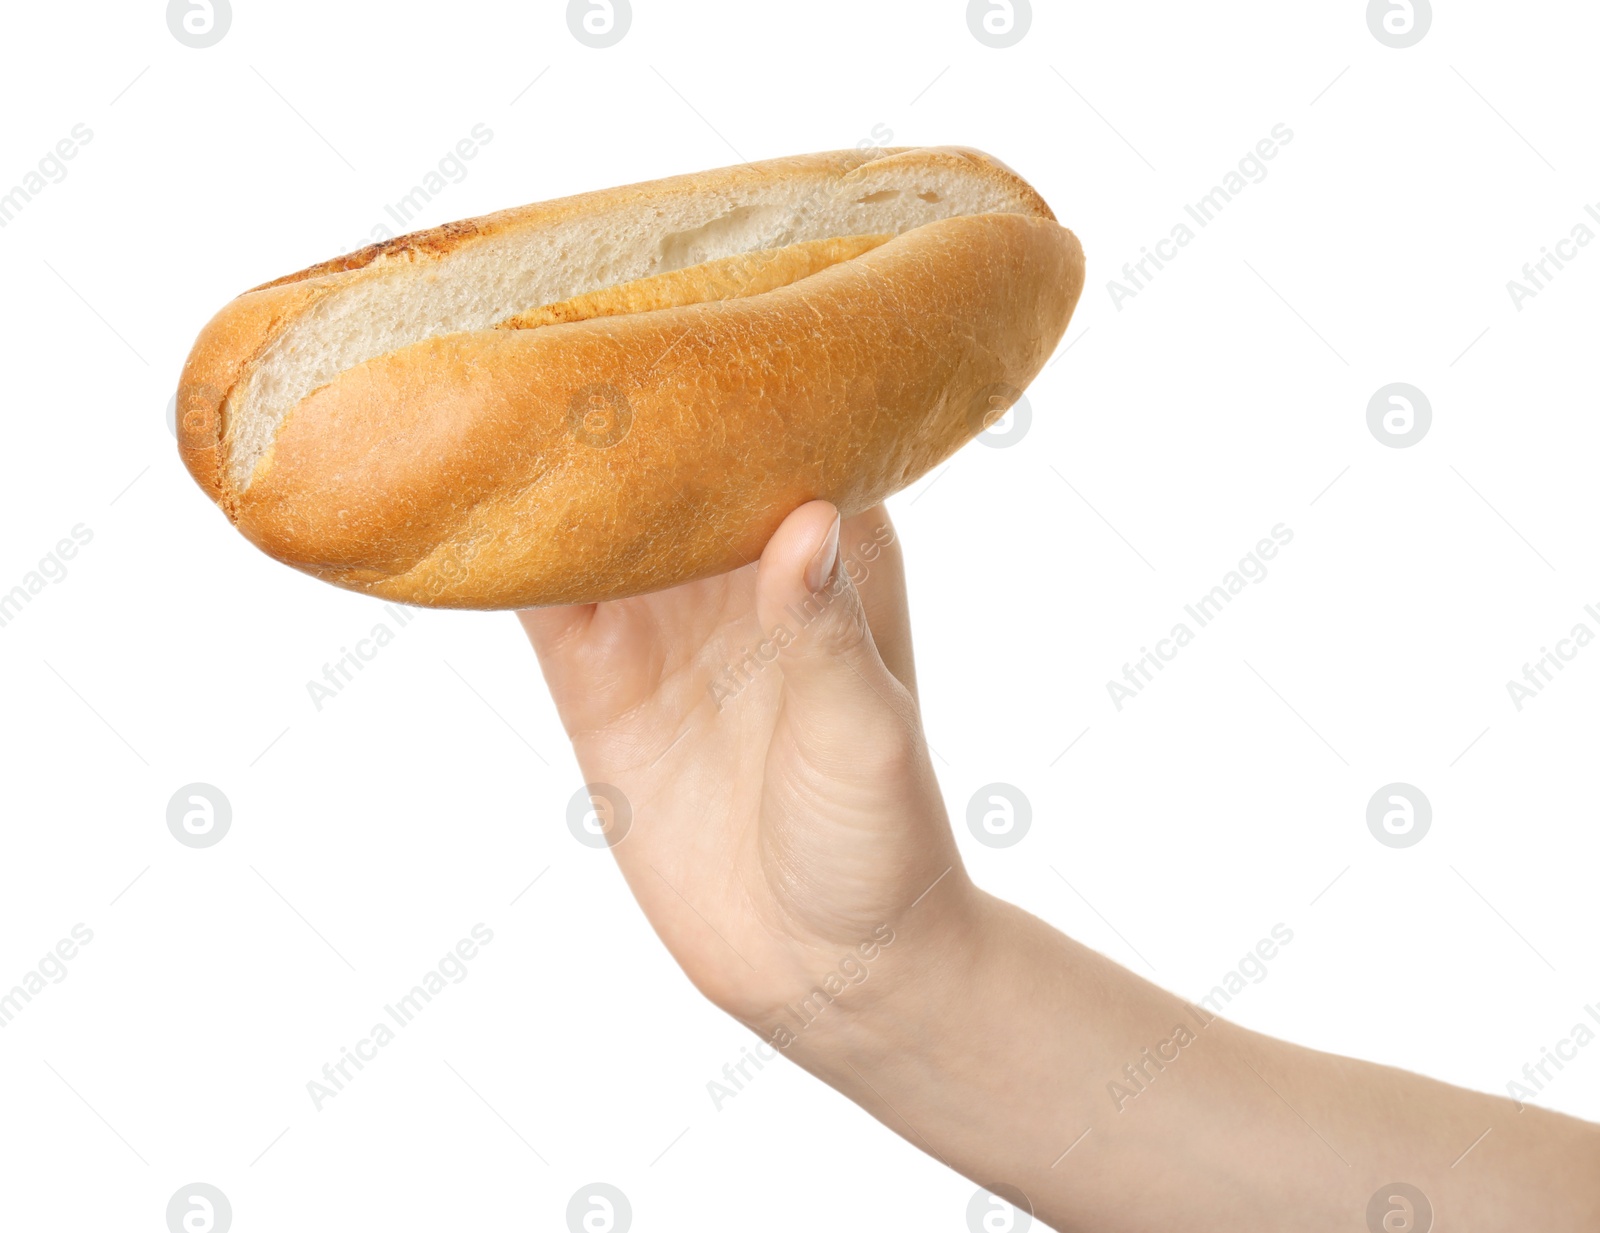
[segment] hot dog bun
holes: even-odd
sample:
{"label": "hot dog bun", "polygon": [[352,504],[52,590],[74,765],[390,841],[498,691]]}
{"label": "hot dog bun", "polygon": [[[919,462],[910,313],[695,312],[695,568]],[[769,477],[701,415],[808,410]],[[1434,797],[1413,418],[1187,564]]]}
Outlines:
{"label": "hot dog bun", "polygon": [[277,559],[330,582],[408,604],[503,609],[632,596],[752,562],[778,523],[797,505],[821,496],[852,514],[906,486],[976,435],[1038,372],[1062,336],[1084,281],[1082,249],[1033,189],[996,159],[962,148],[836,152],[750,164],[523,207],[390,240],[251,290],[225,306],[199,334],[179,384],[179,450],[192,475],[249,540]]}

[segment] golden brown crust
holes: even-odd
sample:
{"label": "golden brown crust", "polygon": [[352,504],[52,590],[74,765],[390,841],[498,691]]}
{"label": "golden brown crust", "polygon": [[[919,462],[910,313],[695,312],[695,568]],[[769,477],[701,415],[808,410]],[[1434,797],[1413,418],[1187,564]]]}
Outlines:
{"label": "golden brown crust", "polygon": [[268,282],[249,290],[260,291],[328,275],[361,270],[381,260],[410,259],[425,259],[441,256],[457,248],[463,242],[491,232],[485,227],[486,219],[468,219],[449,222],[432,228],[391,238],[316,264],[300,271]]}
{"label": "golden brown crust", "polygon": [[223,414],[225,400],[249,364],[289,321],[332,290],[325,282],[309,281],[240,296],[223,307],[202,330],[186,362],[179,384],[176,422],[180,457],[201,488],[233,518],[236,496],[226,474],[226,427]]}
{"label": "golden brown crust", "polygon": [[727,167],[522,206],[401,236],[310,267],[243,293],[215,315],[199,335],[181,376],[178,394],[180,455],[198,484],[233,519],[239,495],[229,477],[226,398],[254,359],[263,353],[288,323],[323,297],[349,285],[350,280],[378,276],[395,264],[431,263],[464,246],[510,230],[539,228],[586,216],[634,200],[662,202],[744,186],[778,185],[795,176],[838,175],[845,180],[864,164],[885,160],[904,160],[920,166],[958,165],[965,174],[977,175],[1011,192],[1036,216],[1055,219],[1048,206],[1020,176],[990,155],[964,147],[918,147],[824,152]]}
{"label": "golden brown crust", "polygon": [[[974,150],[938,147],[815,154],[732,167],[530,205],[397,238],[263,285],[228,303],[202,331],[184,369],[178,396],[179,453],[196,480],[248,537],[274,556],[334,583],[409,602],[444,606],[505,607],[603,598],[650,590],[750,561],[783,514],[810,496],[828,496],[850,512],[901,488],[981,429],[997,386],[1020,391],[1060,339],[1082,286],[1082,252],[1036,192],[1001,162]],[[304,398],[283,423],[243,493],[230,477],[229,395],[287,327],[327,296],[431,262],[511,230],[553,227],[607,210],[782,185],[792,177],[834,176],[847,192],[855,170],[878,159],[975,176],[1000,189],[1023,213],[961,217],[927,225],[828,268],[798,274],[792,252],[778,267],[802,281],[715,303],[704,300],[706,272],[610,296],[578,297],[553,316],[625,315],[439,337],[362,363]]]}
{"label": "golden brown crust", "polygon": [[1082,250],[1070,232],[1044,219],[1002,214],[958,217],[926,225],[797,283],[754,297],[522,330],[487,330],[433,339],[361,364],[304,399],[287,419],[238,507],[239,529],[271,555],[339,585],[418,605],[498,608],[587,601],[639,593],[710,575],[753,560],[782,517],[805,500],[824,496],[848,513],[867,508],[937,464],[982,428],[996,387],[1020,390],[1037,373],[1061,337],[1083,284]]}

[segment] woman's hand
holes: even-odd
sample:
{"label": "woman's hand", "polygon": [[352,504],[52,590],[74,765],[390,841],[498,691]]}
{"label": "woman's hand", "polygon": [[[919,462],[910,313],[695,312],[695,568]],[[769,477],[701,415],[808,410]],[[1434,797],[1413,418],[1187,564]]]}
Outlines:
{"label": "woman's hand", "polygon": [[[1523,1229],[1589,1233],[1600,1227],[1600,1128],[1387,1068],[1322,1054],[1242,1030],[1146,982],[1017,908],[977,892],[962,870],[919,727],[899,546],[881,508],[837,526],[832,506],[813,501],[785,520],[756,566],[640,599],[522,614],[587,778],[620,791],[632,821],[613,835],[616,858],[651,922],[689,976],[711,999],[930,1154],[1062,1229],[1202,1233],[1278,1227],[1332,1233],[1367,1227],[1422,1232],[1434,1212],[1462,1233]],[[972,1211],[993,1211],[981,1194]]]}
{"label": "woman's hand", "polygon": [[[840,523],[834,506],[814,500],[786,518],[756,565],[656,594],[592,605],[520,613],[602,817],[623,834],[612,841],[616,859],[651,923],[690,978],[711,1000],[767,1037],[797,1025],[787,1009],[827,981],[867,985],[838,999],[843,1014],[874,1000],[892,984],[881,972],[907,973],[914,964],[871,964],[904,912],[917,902],[921,953],[949,957],[972,891],[954,844],[920,726],[900,547],[882,506]],[[900,939],[897,961],[913,946]]]}

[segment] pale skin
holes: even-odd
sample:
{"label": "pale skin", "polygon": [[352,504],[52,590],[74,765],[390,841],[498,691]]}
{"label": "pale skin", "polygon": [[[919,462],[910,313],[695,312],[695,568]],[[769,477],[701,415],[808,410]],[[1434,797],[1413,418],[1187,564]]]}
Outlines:
{"label": "pale skin", "polygon": [[[1380,1191],[1378,1230],[1421,1233],[1399,1181],[1421,1190],[1442,1233],[1593,1233],[1600,1228],[1600,1126],[1361,1061],[1316,1052],[1212,1018],[973,884],[961,863],[921,728],[901,551],[882,507],[839,522],[833,506],[817,500],[793,511],[755,566],[645,597],[520,613],[587,781],[615,785],[631,805],[632,825],[612,850],[631,890],[670,953],[704,996],[917,1146],[982,1185],[1020,1189],[1038,1221],[1061,1230],[1103,1233],[1294,1230],[1362,1233]],[[1133,1064],[1147,1077],[1137,1098],[1116,1100],[1107,1087]],[[821,1011],[803,1028],[792,1009],[807,997]]]}

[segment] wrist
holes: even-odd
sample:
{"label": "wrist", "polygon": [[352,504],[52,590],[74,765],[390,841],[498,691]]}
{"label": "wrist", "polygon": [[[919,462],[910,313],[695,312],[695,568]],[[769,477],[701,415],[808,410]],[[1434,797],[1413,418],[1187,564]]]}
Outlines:
{"label": "wrist", "polygon": [[1003,1183],[1040,1198],[1054,1185],[1053,1164],[1081,1135],[1103,1090],[1084,1075],[1086,1050],[1074,1030],[1105,995],[1108,962],[1080,948],[1028,912],[971,887],[951,896],[934,919],[923,922],[909,912],[897,929],[906,946],[877,999],[794,1041],[786,1054],[919,1148],[982,1185]]}
{"label": "wrist", "polygon": [[1007,917],[1019,910],[977,889],[958,865],[922,900],[882,927],[885,939],[858,986],[847,988],[818,1016],[816,986],[806,1000],[779,1009],[776,1022],[762,1034],[785,1054],[855,1100],[870,1087],[871,1074],[914,1055],[936,1068],[940,1053],[966,1035],[967,1022],[983,1008],[983,980],[1004,965],[1012,926]]}

